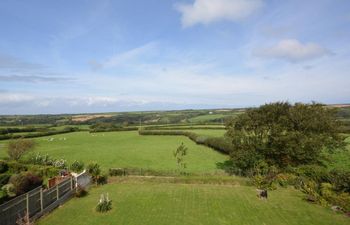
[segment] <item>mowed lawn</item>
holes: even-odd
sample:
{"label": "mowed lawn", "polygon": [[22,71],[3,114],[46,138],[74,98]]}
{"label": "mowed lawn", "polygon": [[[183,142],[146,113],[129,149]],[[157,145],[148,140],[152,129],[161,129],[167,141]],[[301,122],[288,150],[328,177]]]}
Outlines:
{"label": "mowed lawn", "polygon": [[[86,197],[72,199],[61,207],[39,221],[37,225],[141,225],[223,225],[227,224],[238,225],[339,225],[350,224],[349,219],[326,208],[303,201],[301,193],[293,189],[280,189],[269,193],[268,201],[257,199],[255,188],[244,186],[203,185],[197,184],[147,183],[134,183],[115,183],[92,189]],[[108,193],[113,202],[113,208],[110,212],[103,214],[97,213],[94,209],[102,193]]]}
{"label": "mowed lawn", "polygon": [[[229,157],[204,146],[198,145],[193,142],[186,137],[178,136],[140,136],[137,132],[131,131],[125,132],[114,132],[96,133],[80,132],[36,138],[37,146],[34,152],[39,152],[43,154],[47,154],[54,158],[63,158],[71,162],[75,160],[80,160],[86,163],[95,161],[101,165],[104,170],[113,167],[130,167],[145,168],[159,170],[175,170],[177,167],[173,152],[182,142],[188,147],[188,154],[185,159],[188,172],[215,172],[217,169],[216,163],[223,162]],[[4,156],[4,149],[0,156]],[[53,141],[48,140],[53,137]]]}

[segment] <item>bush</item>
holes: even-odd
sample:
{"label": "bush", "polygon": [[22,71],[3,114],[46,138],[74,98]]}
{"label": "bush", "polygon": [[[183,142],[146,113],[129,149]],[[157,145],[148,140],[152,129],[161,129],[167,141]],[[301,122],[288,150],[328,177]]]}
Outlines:
{"label": "bush", "polygon": [[330,174],[332,184],[334,184],[334,187],[336,191],[341,192],[345,192],[350,193],[350,171],[338,170],[332,170]]}
{"label": "bush", "polygon": [[281,173],[276,175],[273,182],[277,185],[278,185],[282,187],[287,187],[289,185],[294,185],[296,184],[297,176],[293,175],[295,174],[283,173]]}
{"label": "bush", "polygon": [[126,173],[125,169],[121,168],[110,168],[109,171],[109,176],[125,176],[126,174]]}
{"label": "bush", "polygon": [[9,141],[8,146],[7,152],[10,158],[11,159],[15,160],[19,160],[24,154],[34,148],[35,144],[35,143],[33,140],[20,138],[21,139],[13,140]]}
{"label": "bush", "polygon": [[70,165],[70,170],[74,172],[78,172],[76,173],[83,171],[84,169],[84,163],[76,160]]}
{"label": "bush", "polygon": [[32,172],[26,172],[28,173],[23,173],[12,175],[9,181],[9,183],[13,184],[14,186],[16,195],[19,195],[29,191],[41,185],[42,185],[43,181],[41,177],[38,176],[31,173]]}
{"label": "bush", "polygon": [[10,174],[0,174],[0,187],[1,187],[7,184],[11,176]]}
{"label": "bush", "polygon": [[78,185],[76,189],[75,196],[76,197],[80,198],[83,197],[87,195],[87,191],[82,187]]}
{"label": "bush", "polygon": [[99,212],[106,212],[112,209],[112,200],[109,199],[109,197],[108,192],[106,195],[104,194],[101,195],[99,202],[96,207],[96,211]]}
{"label": "bush", "polygon": [[9,170],[7,170],[11,173],[20,173],[28,170],[27,166],[24,165],[18,162],[14,161],[10,162],[8,162],[8,166]]}
{"label": "bush", "polygon": [[4,173],[8,171],[8,164],[4,161],[0,160],[0,173]]}
{"label": "bush", "polygon": [[5,194],[6,196],[11,197],[15,197],[16,195],[16,190],[13,184],[8,184],[4,185],[1,189]]}
{"label": "bush", "polygon": [[98,185],[102,185],[107,184],[108,180],[108,176],[105,174],[101,175],[98,175],[96,178],[96,184]]}
{"label": "bush", "polygon": [[295,171],[297,175],[306,177],[318,183],[330,182],[330,175],[326,168],[321,166],[315,165],[305,165],[297,168]]}

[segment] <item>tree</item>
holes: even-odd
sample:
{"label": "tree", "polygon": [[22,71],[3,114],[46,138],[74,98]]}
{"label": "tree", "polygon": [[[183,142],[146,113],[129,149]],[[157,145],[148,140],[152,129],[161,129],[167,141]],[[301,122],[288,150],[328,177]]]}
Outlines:
{"label": "tree", "polygon": [[317,103],[307,104],[303,104],[299,103],[292,105],[286,102],[276,102],[278,103],[267,104],[255,109],[250,109],[227,123],[227,131],[226,135],[232,141],[233,149],[230,154],[233,161],[237,167],[246,171],[253,168],[258,162],[265,161],[270,165],[275,165],[281,168],[306,164],[319,163],[323,149],[333,150],[344,145],[343,139],[339,134],[339,129],[340,125],[336,118],[336,110]]}
{"label": "tree", "polygon": [[18,160],[27,152],[33,149],[35,145],[35,143],[33,140],[29,139],[19,138],[21,139],[11,140],[8,144],[8,148],[7,152],[10,158],[17,161]]}
{"label": "tree", "polygon": [[173,152],[174,157],[176,158],[176,162],[179,168],[185,169],[186,167],[186,163],[184,162],[184,158],[187,154],[188,149],[187,148],[182,142],[181,145],[176,149],[177,150]]}

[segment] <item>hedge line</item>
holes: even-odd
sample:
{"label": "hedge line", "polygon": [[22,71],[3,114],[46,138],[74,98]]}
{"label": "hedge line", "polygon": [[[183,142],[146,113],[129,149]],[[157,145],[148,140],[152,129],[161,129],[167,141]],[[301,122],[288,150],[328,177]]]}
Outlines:
{"label": "hedge line", "polygon": [[214,126],[210,127],[204,126],[203,127],[193,126],[184,127],[178,126],[179,127],[174,126],[168,127],[162,127],[153,126],[149,127],[145,127],[144,129],[147,130],[172,130],[176,129],[183,130],[191,130],[200,129],[209,130],[211,129],[216,130],[220,129],[224,130],[226,128],[224,127],[212,127]]}
{"label": "hedge line", "polygon": [[79,129],[73,128],[67,128],[69,129],[59,130],[52,130],[44,132],[38,133],[31,133],[19,135],[9,135],[11,134],[0,135],[0,140],[14,139],[23,138],[33,138],[47,136],[55,135],[60,134],[69,133],[77,131],[79,131]]}
{"label": "hedge line", "polygon": [[121,127],[119,128],[114,128],[102,129],[104,128],[98,129],[93,129],[89,131],[90,133],[105,132],[121,131],[137,131],[138,129],[138,127]]}
{"label": "hedge line", "polygon": [[154,130],[139,130],[139,135],[170,135],[185,136],[187,137],[196,143],[202,145],[204,145],[225,154],[229,154],[230,153],[232,149],[232,145],[228,140],[223,137],[209,137],[201,135],[196,134],[196,133],[185,131],[174,131]]}

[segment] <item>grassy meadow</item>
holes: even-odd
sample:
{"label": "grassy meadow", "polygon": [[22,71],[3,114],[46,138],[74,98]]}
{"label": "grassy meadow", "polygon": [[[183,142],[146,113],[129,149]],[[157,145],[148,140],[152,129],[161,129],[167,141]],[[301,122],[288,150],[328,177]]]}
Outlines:
{"label": "grassy meadow", "polygon": [[[341,225],[349,224],[349,219],[326,208],[308,203],[302,199],[302,193],[292,189],[279,189],[270,193],[268,201],[262,200],[256,197],[256,191],[254,187],[235,185],[192,184],[141,182],[132,182],[114,183],[92,189],[86,197],[73,199],[39,221],[37,225],[94,225],[99,224],[110,225],[127,224],[162,225],[180,225],[184,224],[193,225],[233,224],[252,225]],[[97,213],[94,209],[101,193],[108,193],[113,205],[112,211],[104,214]]]}
{"label": "grassy meadow", "polygon": [[[47,154],[54,158],[63,158],[71,162],[75,160],[79,160],[88,163],[92,161],[98,162],[104,170],[113,167],[131,167],[144,168],[164,171],[178,169],[172,152],[183,142],[188,147],[188,154],[186,158],[188,172],[203,173],[210,173],[218,170],[216,164],[227,160],[228,156],[224,155],[204,146],[198,145],[193,142],[186,137],[180,136],[141,136],[135,131],[125,131],[121,132],[112,132],[100,133],[78,132],[51,136],[38,138],[35,138],[37,145],[32,154],[37,153]],[[0,151],[0,158],[6,155],[4,147]],[[6,141],[1,141],[0,145],[5,146]],[[49,141],[52,137],[53,141]]]}

